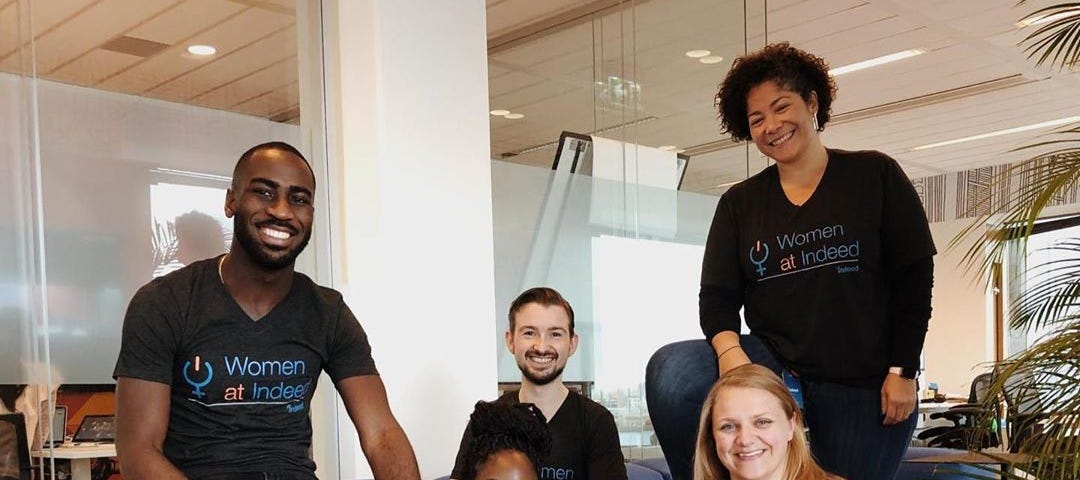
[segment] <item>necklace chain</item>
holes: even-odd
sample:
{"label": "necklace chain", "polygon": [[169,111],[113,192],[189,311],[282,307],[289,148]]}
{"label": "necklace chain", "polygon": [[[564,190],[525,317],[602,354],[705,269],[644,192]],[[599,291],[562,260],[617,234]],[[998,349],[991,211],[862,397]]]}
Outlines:
{"label": "necklace chain", "polygon": [[221,280],[222,284],[225,284],[222,271],[223,264],[225,260],[228,256],[228,252],[226,255],[222,256],[222,257],[219,261],[218,265],[218,269],[219,279]]}

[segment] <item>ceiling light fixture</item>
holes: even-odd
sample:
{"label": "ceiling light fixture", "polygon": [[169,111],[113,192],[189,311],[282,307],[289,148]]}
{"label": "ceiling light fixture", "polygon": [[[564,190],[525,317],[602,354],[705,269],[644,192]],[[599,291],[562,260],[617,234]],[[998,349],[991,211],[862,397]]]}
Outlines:
{"label": "ceiling light fixture", "polygon": [[1031,17],[1026,17],[1017,22],[1016,25],[1021,28],[1049,23],[1064,18],[1080,15],[1080,9],[1074,9],[1076,10],[1065,11],[1049,14],[1039,15]]}
{"label": "ceiling light fixture", "polygon": [[505,115],[504,114],[504,118],[512,120],[520,119],[524,117],[524,115],[520,113],[509,113]]}
{"label": "ceiling light fixture", "polygon": [[159,167],[150,169],[150,171],[156,173],[176,175],[200,179],[207,180],[215,180],[225,182],[227,183],[232,181],[232,177],[214,174],[184,170]]}
{"label": "ceiling light fixture", "polygon": [[911,49],[898,52],[851,64],[831,69],[829,72],[833,77],[856,71],[874,67],[906,59],[926,53],[925,49]]}
{"label": "ceiling light fixture", "polygon": [[940,142],[913,147],[910,151],[915,151],[944,146],[971,141],[979,140],[992,137],[1016,133],[1050,127],[1080,122],[1080,115],[1064,118],[1001,130]]}
{"label": "ceiling light fixture", "polygon": [[725,59],[721,56],[706,56],[698,59],[700,63],[707,64],[714,64],[719,63]]}
{"label": "ceiling light fixture", "polygon": [[506,115],[511,113],[509,110],[501,109],[490,110],[490,114],[494,116],[506,116]]}
{"label": "ceiling light fixture", "polygon": [[207,56],[214,55],[217,51],[215,47],[208,45],[191,45],[186,48],[188,52],[194,55],[203,56]]}
{"label": "ceiling light fixture", "polygon": [[700,58],[708,56],[712,53],[708,50],[702,49],[695,49],[697,50],[692,50],[685,52],[685,56],[692,58]]}

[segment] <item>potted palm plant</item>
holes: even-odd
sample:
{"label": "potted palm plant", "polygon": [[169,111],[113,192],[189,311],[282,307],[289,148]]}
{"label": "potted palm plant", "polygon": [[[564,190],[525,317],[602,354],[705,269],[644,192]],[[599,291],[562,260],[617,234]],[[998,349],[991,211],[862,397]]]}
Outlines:
{"label": "potted palm plant", "polygon": [[[994,365],[997,376],[987,397],[1012,401],[1005,418],[1013,421],[1007,430],[1012,434],[1010,450],[1029,454],[1015,465],[1025,473],[1006,473],[1007,478],[1036,478],[1042,480],[1080,479],[1080,239],[1071,239],[1053,246],[1053,260],[1025,265],[1027,282],[1012,300],[1008,320],[1012,328],[1028,332],[1048,332],[1023,351]],[[1036,232],[1048,208],[1080,183],[1080,125],[1074,125],[1054,132],[1038,142],[1021,148],[1039,153],[1010,167],[997,181],[1022,178],[1007,200],[984,205],[988,213],[977,218],[953,240],[951,247],[975,239],[965,254],[965,264],[980,278],[989,280],[1009,249],[1026,256],[1028,238]],[[1042,8],[1024,17],[1032,30],[1022,42],[1029,57],[1041,66],[1046,65],[1060,70],[1080,67],[1080,3],[1070,2]],[[1019,404],[1024,404],[1023,414],[1018,416]]]}

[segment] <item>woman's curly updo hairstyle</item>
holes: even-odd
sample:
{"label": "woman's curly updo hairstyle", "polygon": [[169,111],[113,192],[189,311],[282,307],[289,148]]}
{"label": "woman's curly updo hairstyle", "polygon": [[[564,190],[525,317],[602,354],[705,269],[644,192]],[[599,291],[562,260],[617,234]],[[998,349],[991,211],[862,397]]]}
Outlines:
{"label": "woman's curly updo hairstyle", "polygon": [[479,401],[475,406],[474,412],[470,416],[471,439],[466,446],[464,480],[475,480],[477,467],[497,453],[508,450],[521,452],[530,459],[534,468],[538,469],[542,458],[549,454],[551,447],[551,439],[543,413],[535,405],[527,403],[511,404]]}
{"label": "woman's curly updo hairstyle", "polygon": [[785,42],[769,44],[759,51],[736,58],[722,83],[714,99],[723,132],[729,133],[735,141],[744,141],[752,139],[747,114],[747,97],[751,89],[764,82],[771,80],[781,87],[799,94],[805,102],[809,102],[811,92],[816,92],[818,104],[817,119],[820,131],[830,119],[831,106],[837,91],[836,84],[828,73],[829,67],[822,58],[796,48]]}

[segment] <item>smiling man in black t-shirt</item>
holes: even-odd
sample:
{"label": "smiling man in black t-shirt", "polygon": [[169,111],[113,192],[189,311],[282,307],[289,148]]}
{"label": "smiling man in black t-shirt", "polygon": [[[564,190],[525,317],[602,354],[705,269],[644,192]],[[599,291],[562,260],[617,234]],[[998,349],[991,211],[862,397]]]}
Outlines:
{"label": "smiling man in black t-shirt", "polygon": [[198,262],[150,282],[136,293],[125,316],[120,354],[113,374],[117,381],[117,450],[126,479],[174,480],[314,479],[315,464],[310,457],[312,429],[309,406],[321,371],[327,372],[341,395],[377,480],[420,479],[415,458],[406,436],[389,409],[385,391],[373,360],[366,334],[337,291],[316,285],[310,278],[294,271],[294,261],[310,239],[313,216],[314,175],[306,160],[292,145],[273,141],[247,150],[237,162],[225,205],[226,215],[234,219],[234,239],[228,254]]}
{"label": "smiling man in black t-shirt", "polygon": [[[539,480],[626,480],[627,475],[617,430],[612,414],[603,406],[568,389],[562,382],[562,373],[570,356],[576,351],[579,339],[574,330],[574,319],[572,307],[556,290],[540,287],[525,291],[512,303],[509,313],[509,329],[505,334],[506,346],[514,356],[522,375],[520,390],[503,395],[496,401],[507,403],[531,403],[537,406],[547,419],[552,441],[552,451],[540,461],[538,476]],[[469,443],[470,432],[467,426],[451,478],[461,480],[466,470],[464,454]]]}

